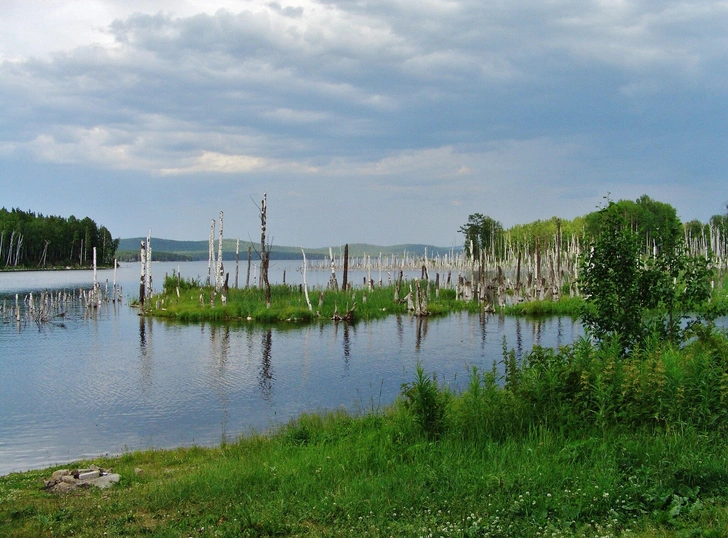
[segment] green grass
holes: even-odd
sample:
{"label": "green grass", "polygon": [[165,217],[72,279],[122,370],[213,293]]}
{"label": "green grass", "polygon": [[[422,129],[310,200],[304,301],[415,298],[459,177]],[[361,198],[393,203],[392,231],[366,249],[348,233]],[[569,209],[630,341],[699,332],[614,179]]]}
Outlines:
{"label": "green grass", "polygon": [[[177,281],[173,278],[168,278],[163,292],[147,301],[144,312],[153,316],[193,322],[204,321],[247,320],[264,323],[293,322],[305,323],[323,319],[331,319],[335,312],[342,316],[356,305],[353,314],[354,321],[380,319],[392,314],[406,314],[408,304],[394,301],[395,285],[371,289],[357,288],[350,291],[308,290],[312,309],[308,308],[303,290],[301,286],[271,285],[271,307],[267,309],[264,290],[256,287],[229,290],[223,306],[219,292],[215,296],[215,304],[211,306],[212,287],[200,287],[195,281],[181,281],[177,297]],[[435,293],[434,285],[430,283],[428,305],[429,315],[443,315],[455,311],[476,310],[483,305],[456,300],[454,290],[440,290],[438,298]],[[404,299],[409,290],[406,284],[400,291],[400,299]],[[201,305],[200,294],[205,302]]]}
{"label": "green grass", "polygon": [[557,301],[547,300],[538,300],[514,304],[504,307],[503,312],[508,315],[521,316],[567,316],[575,318],[581,314],[584,302],[580,297],[563,297]]}
{"label": "green grass", "polygon": [[401,398],[394,405],[359,416],[338,412],[304,415],[271,435],[254,434],[216,447],[136,452],[94,462],[122,474],[121,482],[109,490],[89,490],[58,498],[41,490],[41,479],[50,475],[51,469],[0,476],[0,536],[258,536],[444,536],[448,537],[639,536],[728,536],[728,444],[724,441],[728,422],[728,339],[721,333],[705,331],[683,349],[654,340],[624,359],[610,343],[597,347],[584,340],[558,350],[536,348],[520,362],[504,349],[507,375],[472,370],[469,386],[458,395],[439,385],[435,376],[419,369],[415,380],[403,386]]}

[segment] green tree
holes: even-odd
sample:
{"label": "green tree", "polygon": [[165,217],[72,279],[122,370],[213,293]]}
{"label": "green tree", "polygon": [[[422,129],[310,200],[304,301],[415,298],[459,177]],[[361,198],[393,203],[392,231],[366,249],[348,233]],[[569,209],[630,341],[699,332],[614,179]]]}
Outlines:
{"label": "green tree", "polygon": [[585,299],[582,320],[589,333],[601,341],[613,336],[618,339],[623,349],[630,348],[642,340],[644,333],[642,314],[645,299],[641,289],[641,273],[637,235],[630,229],[618,207],[611,201],[608,206],[600,211],[599,225],[582,261],[580,285]]}
{"label": "green tree", "polygon": [[[635,201],[623,200],[616,202],[609,202],[609,212],[616,212],[621,216],[624,222],[638,237],[641,252],[647,253],[655,247],[660,248],[664,245],[675,244],[682,235],[682,226],[674,207],[668,204],[653,200],[648,195],[643,195]],[[594,238],[600,231],[603,225],[602,220],[606,215],[601,211],[597,211],[585,216],[587,234]]]}
{"label": "green tree", "polygon": [[703,257],[689,255],[680,234],[664,233],[659,247],[655,246],[649,255],[640,255],[642,236],[624,216],[623,206],[611,202],[599,212],[599,226],[582,260],[581,286],[585,299],[582,319],[590,334],[600,340],[616,338],[624,350],[630,349],[641,342],[648,333],[677,342],[684,340],[696,325],[710,320],[707,315],[697,316],[696,312],[704,311],[710,296],[710,260]]}
{"label": "green tree", "polygon": [[479,213],[469,215],[467,223],[459,228],[459,231],[465,235],[464,246],[466,254],[479,259],[482,253],[498,257],[502,257],[504,250],[504,240],[503,227],[501,223],[489,217]]}

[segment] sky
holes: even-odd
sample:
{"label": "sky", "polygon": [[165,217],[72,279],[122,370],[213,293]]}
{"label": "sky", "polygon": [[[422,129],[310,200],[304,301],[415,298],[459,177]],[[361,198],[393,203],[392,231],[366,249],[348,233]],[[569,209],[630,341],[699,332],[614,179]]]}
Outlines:
{"label": "sky", "polygon": [[0,19],[0,206],[50,215],[90,217],[117,237],[151,236],[179,240],[207,240],[211,221],[223,210],[225,238],[260,239],[259,205],[267,192],[268,235],[274,245],[318,247],[348,243],[461,245],[463,237],[458,230],[474,212],[488,215],[508,227],[554,216],[569,219],[592,212],[609,199],[635,199],[644,194],[675,207],[681,220],[706,220],[725,211],[728,185],[728,1],[544,0],[227,0],[2,0]]}

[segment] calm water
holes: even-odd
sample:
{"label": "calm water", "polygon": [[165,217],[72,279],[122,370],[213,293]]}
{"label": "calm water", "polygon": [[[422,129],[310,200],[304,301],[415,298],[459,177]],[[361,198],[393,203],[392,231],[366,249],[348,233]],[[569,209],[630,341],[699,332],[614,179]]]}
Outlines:
{"label": "calm water", "polygon": [[[537,344],[548,346],[568,344],[580,335],[580,327],[569,319],[554,318],[537,323],[513,318],[459,314],[419,321],[406,315],[349,327],[328,322],[311,326],[263,328],[247,324],[182,324],[142,318],[125,302],[138,291],[139,266],[130,264],[116,272],[125,294],[123,305],[106,304],[89,316],[82,310],[71,310],[63,323],[21,324],[7,318],[0,326],[0,474],[133,449],[216,443],[251,431],[268,429],[303,412],[343,407],[357,412],[390,404],[400,391],[401,384],[412,380],[417,362],[454,387],[465,386],[471,365],[486,369],[501,360],[503,336],[519,354]],[[0,301],[14,302],[14,294],[40,290],[89,288],[92,281],[91,271],[0,273]],[[183,276],[207,276],[207,262],[153,264],[157,283],[179,266]],[[294,262],[278,262],[270,279],[280,283],[285,268],[288,283],[299,284],[302,278]],[[308,272],[308,285],[325,284],[331,273]],[[98,280],[111,286],[114,271],[99,271]]]}

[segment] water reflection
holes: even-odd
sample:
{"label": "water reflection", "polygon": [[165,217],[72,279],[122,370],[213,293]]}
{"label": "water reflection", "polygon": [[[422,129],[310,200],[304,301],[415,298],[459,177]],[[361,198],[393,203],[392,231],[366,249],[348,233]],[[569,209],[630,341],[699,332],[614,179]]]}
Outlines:
{"label": "water reflection", "polygon": [[423,343],[427,335],[428,319],[427,317],[416,317],[416,334],[415,349],[418,353],[420,351]]}
{"label": "water reflection", "polygon": [[272,329],[269,328],[263,331],[262,339],[261,366],[259,374],[259,384],[263,398],[267,401],[271,399],[274,379],[272,368]]}
{"label": "water reflection", "polygon": [[345,371],[348,371],[349,363],[349,359],[351,355],[351,351],[350,330],[350,326],[348,323],[344,323],[343,332],[343,343],[344,363],[344,367]]}
{"label": "water reflection", "polygon": [[[412,380],[417,362],[457,390],[473,366],[485,371],[501,362],[503,338],[522,355],[538,341],[544,345],[562,345],[580,330],[570,319],[536,321],[490,315],[455,314],[443,317],[420,318],[404,315],[356,325],[323,323],[308,326],[266,328],[249,324],[182,324],[138,316],[136,310],[124,307],[104,310],[95,322],[87,322],[76,316],[65,331],[15,332],[14,322],[0,326],[0,346],[11,341],[12,349],[23,350],[0,361],[0,472],[70,460],[82,456],[140,448],[174,446],[191,443],[216,443],[254,428],[262,430],[306,411],[345,407],[353,410],[389,404],[397,397],[402,384]],[[65,387],[62,395],[40,389],[52,381]],[[82,416],[72,434],[59,426]],[[47,439],[57,439],[50,448]]]}

